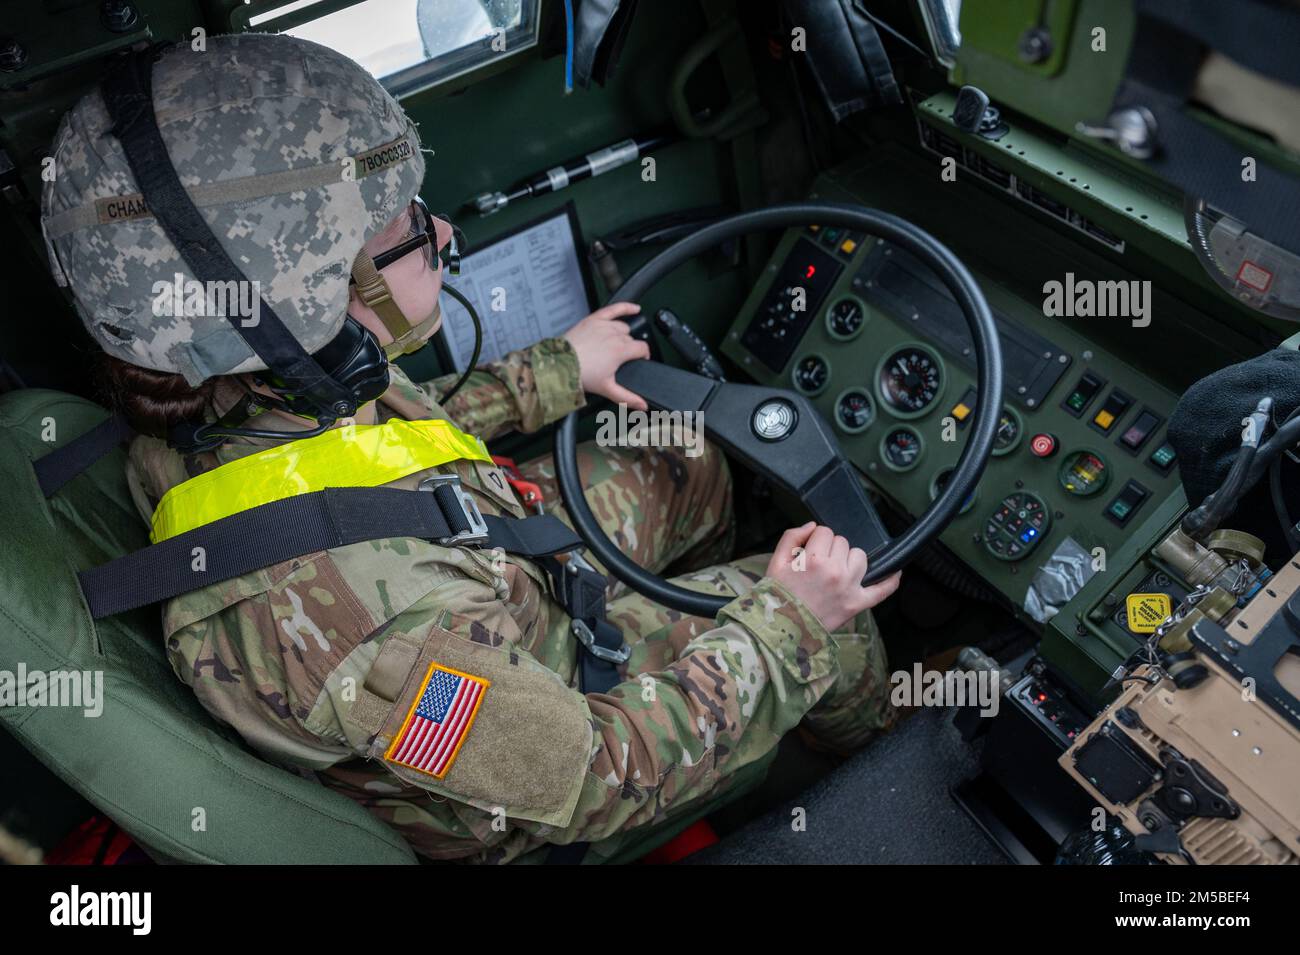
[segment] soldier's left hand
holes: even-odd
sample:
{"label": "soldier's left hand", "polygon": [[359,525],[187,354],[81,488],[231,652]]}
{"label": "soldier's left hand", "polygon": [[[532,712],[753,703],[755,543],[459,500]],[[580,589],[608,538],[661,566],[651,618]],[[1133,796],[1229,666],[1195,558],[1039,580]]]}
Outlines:
{"label": "soldier's left hand", "polygon": [[640,313],[640,306],[632,303],[616,303],[601,308],[587,316],[567,331],[564,336],[577,353],[582,388],[586,393],[599,395],[637,410],[646,410],[647,406],[644,399],[619,385],[615,379],[616,372],[627,361],[650,358],[649,344],[632,337],[627,324],[619,319]]}

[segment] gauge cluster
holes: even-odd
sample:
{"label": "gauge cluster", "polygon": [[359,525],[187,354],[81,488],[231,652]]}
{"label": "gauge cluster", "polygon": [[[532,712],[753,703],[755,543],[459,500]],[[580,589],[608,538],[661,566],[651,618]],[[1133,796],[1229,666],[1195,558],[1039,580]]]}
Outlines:
{"label": "gauge cluster", "polygon": [[[794,389],[811,398],[832,425],[843,448],[871,486],[913,518],[923,512],[949,482],[980,404],[970,338],[954,301],[905,254],[871,238],[812,228],[787,232],[773,256],[770,285],[755,290],[722,349],[757,381]],[[1088,340],[1083,329],[1045,318],[1041,308],[972,270],[990,300],[1002,342],[1006,380],[991,457],[983,477],[941,538],[944,544],[1019,607],[1035,570],[1068,539],[1090,553],[1121,546],[1134,527],[1163,513],[1163,503],[1181,494],[1174,454],[1165,437],[1165,425],[1177,397]],[[799,278],[814,261],[818,279],[815,314],[793,315],[787,306],[798,298]]]}

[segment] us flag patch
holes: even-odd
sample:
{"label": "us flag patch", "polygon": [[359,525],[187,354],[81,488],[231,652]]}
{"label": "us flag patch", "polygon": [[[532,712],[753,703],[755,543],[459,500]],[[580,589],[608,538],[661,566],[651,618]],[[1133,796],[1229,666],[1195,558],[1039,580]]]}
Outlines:
{"label": "us flag patch", "polygon": [[471,727],[490,681],[433,663],[399,733],[394,738],[385,755],[386,759],[441,779],[446,775]]}

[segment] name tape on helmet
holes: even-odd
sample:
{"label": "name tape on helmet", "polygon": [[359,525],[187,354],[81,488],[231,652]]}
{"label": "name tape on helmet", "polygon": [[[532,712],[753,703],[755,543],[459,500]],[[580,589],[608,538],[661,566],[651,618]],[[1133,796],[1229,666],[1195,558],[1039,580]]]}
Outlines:
{"label": "name tape on helmet", "polygon": [[[414,131],[409,130],[396,140],[342,160],[296,169],[197,185],[186,189],[195,205],[201,207],[251,200],[268,196],[310,190],[348,180],[359,180],[391,169],[415,157],[418,147]],[[90,226],[153,218],[143,194],[135,193],[97,199],[91,204],[70,209],[49,217],[45,223],[46,235],[52,240]]]}
{"label": "name tape on helmet", "polygon": [[386,169],[413,157],[415,149],[408,135],[398,140],[352,157],[355,164],[356,178],[361,178]]}

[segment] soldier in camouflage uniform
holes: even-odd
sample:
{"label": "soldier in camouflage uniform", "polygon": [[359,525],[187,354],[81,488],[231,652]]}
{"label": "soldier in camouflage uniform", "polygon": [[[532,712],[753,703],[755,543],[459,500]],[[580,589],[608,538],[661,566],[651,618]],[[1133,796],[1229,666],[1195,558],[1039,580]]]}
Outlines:
{"label": "soldier in camouflage uniform", "polygon": [[[800,725],[834,748],[855,748],[889,721],[883,651],[868,610],[898,584],[858,587],[867,559],[825,528],[788,531],[775,554],[727,563],[732,523],[730,478],[721,453],[708,445],[691,459],[671,449],[580,448],[584,486],[604,529],[638,562],[656,572],[675,562],[701,568],[678,579],[688,587],[735,597],[713,622],[662,608],[633,593],[611,591],[609,617],[633,647],[620,684],[602,695],[577,691],[577,645],[545,574],[534,562],[496,552],[404,538],[361,543],[310,554],[172,599],[162,610],[166,655],[205,707],[271,760],[317,777],[387,819],[427,858],[507,862],[556,843],[593,842],[590,858],[610,857],[637,828],[675,818],[722,794],[741,770],[769,759],[781,735]],[[155,107],[172,162],[215,233],[305,348],[320,349],[350,313],[389,346],[416,347],[436,329],[441,272],[432,256],[406,255],[383,271],[401,312],[422,318],[403,341],[347,285],[358,248],[376,254],[404,239],[425,165],[414,130],[396,102],[356,64],[327,49],[286,36],[214,37],[201,55],[183,45],[168,49],[154,66]],[[171,377],[167,395],[201,387],[206,420],[214,421],[260,385],[258,360],[221,316],[155,313],[151,290],[187,268],[143,203],[96,91],[66,117],[53,148],[58,175],[43,196],[43,223],[56,275],[69,283],[86,327],[115,359]],[[513,430],[531,432],[584,405],[584,390],[644,407],[612,380],[619,364],[645,353],[617,320],[636,308],[616,305],[589,316],[568,332],[481,367],[451,401],[438,402],[451,378],[418,385],[392,365],[389,390],[357,416],[357,424],[442,418],[486,439]],[[401,761],[393,751],[437,671],[467,675],[485,689],[448,765],[437,775]],[[238,436],[211,452],[182,455],[158,437],[140,436],[130,446],[129,485],[147,523],[171,488],[280,443]],[[487,461],[459,460],[404,476],[390,485],[410,489],[431,473],[455,473],[485,514],[526,515],[499,468]],[[256,425],[292,437],[311,422],[270,411]],[[557,507],[551,461],[543,459],[522,468]]]}

